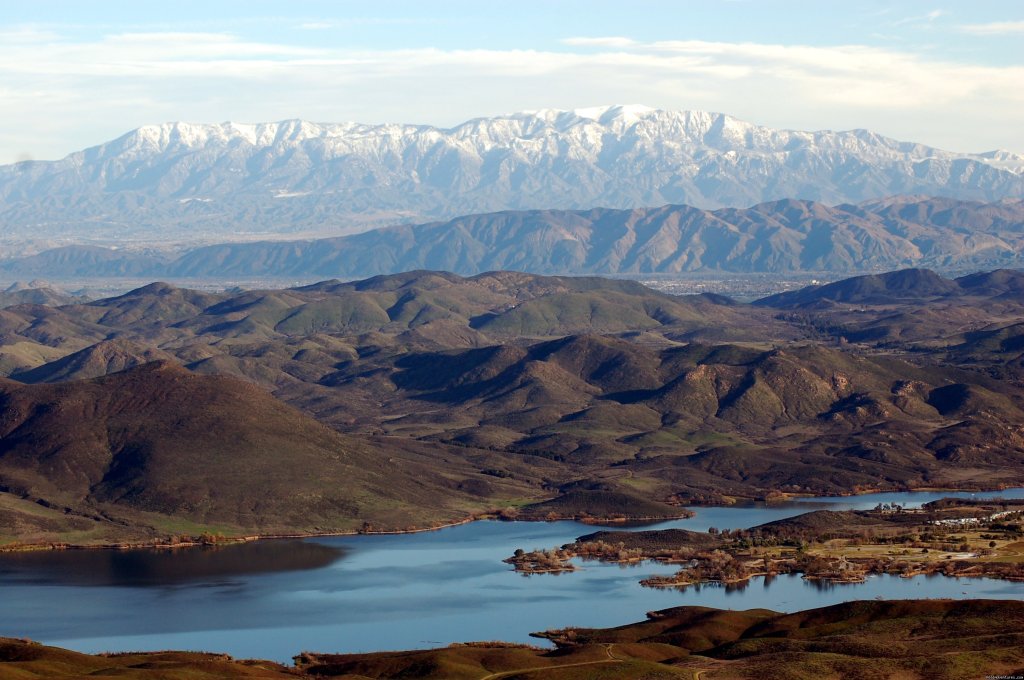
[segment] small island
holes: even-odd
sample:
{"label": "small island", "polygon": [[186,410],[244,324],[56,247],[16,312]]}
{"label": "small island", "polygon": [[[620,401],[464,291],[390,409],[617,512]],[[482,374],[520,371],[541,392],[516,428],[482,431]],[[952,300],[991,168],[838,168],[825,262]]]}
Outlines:
{"label": "small island", "polygon": [[645,587],[684,588],[700,584],[741,585],[755,577],[798,573],[811,580],[826,580],[833,583],[859,583],[874,573],[907,577],[936,574],[954,577],[985,577],[1024,582],[1024,500],[988,499],[973,500],[943,499],[913,510],[885,503],[869,511],[819,510],[747,529],[698,532],[676,529],[645,531],[601,531],[579,537],[575,542],[550,550],[518,551],[505,561],[524,574],[575,571],[574,558],[624,564],[649,560],[681,566],[678,572],[669,576],[655,576],[640,581]]}

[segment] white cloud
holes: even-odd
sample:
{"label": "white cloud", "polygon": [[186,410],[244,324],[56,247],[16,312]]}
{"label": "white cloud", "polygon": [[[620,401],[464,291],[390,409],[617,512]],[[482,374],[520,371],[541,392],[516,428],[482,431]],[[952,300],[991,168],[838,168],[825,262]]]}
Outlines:
{"label": "white cloud", "polygon": [[693,108],[723,111],[760,124],[805,129],[865,127],[895,137],[957,150],[977,150],[1000,147],[1024,151],[1024,137],[1018,114],[1024,104],[1024,66],[980,65],[930,58],[912,52],[857,45],[822,46],[696,41],[637,42],[623,37],[567,38],[560,50],[476,50],[307,48],[288,44],[251,41],[226,33],[123,33],[81,43],[42,34],[0,43],[0,162],[11,162],[19,152],[47,159],[112,138],[141,124],[171,120],[218,121],[259,121],[301,117],[320,121],[411,122],[453,125],[471,117],[517,110],[638,102],[661,108]]}
{"label": "white cloud", "polygon": [[1003,22],[995,22],[980,24],[965,24],[958,27],[962,32],[983,36],[1024,34],[1024,21],[1005,21]]}

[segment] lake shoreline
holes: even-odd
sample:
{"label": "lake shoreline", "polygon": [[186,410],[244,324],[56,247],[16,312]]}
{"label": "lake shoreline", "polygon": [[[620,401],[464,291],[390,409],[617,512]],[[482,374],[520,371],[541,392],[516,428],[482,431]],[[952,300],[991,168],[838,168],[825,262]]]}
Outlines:
{"label": "lake shoreline", "polygon": [[[57,669],[61,677],[121,676],[140,668],[152,669],[161,677],[192,677],[193,672],[215,671],[218,677],[256,677],[286,679],[321,677],[375,677],[442,678],[447,667],[469,668],[477,678],[517,677],[561,669],[613,664],[615,678],[639,677],[637,671],[671,672],[684,667],[678,661],[683,658],[695,677],[751,658],[751,653],[730,654],[753,640],[763,648],[753,656],[771,657],[779,646],[810,639],[814,645],[787,653],[784,667],[820,671],[823,659],[842,659],[847,670],[853,663],[872,673],[884,662],[887,677],[905,674],[889,671],[921,669],[921,660],[931,660],[936,642],[942,645],[944,658],[955,658],[992,677],[1013,677],[1004,673],[1024,658],[1016,638],[1024,615],[1024,602],[987,599],[916,599],[858,600],[821,607],[784,611],[761,608],[741,610],[693,605],[648,611],[645,618],[614,627],[561,626],[530,633],[531,643],[497,641],[461,642],[373,652],[294,652],[288,661],[218,652],[177,651],[81,652],[24,638],[0,637],[0,645],[9,652],[0,662],[0,673],[10,669],[18,677],[43,677],[37,671]],[[985,664],[979,667],[975,654],[980,645],[986,649]],[[684,636],[671,634],[682,629],[693,632]],[[540,647],[532,641],[539,639],[551,646]],[[875,652],[867,657],[860,651],[866,648]],[[663,638],[649,639],[660,631]]]}
{"label": "lake shoreline", "polygon": [[[142,541],[130,541],[111,543],[73,543],[57,542],[14,544],[0,546],[0,554],[24,552],[74,550],[169,550],[224,546],[247,543],[254,541],[385,535],[410,535],[437,531],[481,521],[551,522],[574,521],[586,524],[611,526],[633,522],[660,522],[687,518],[686,514],[660,517],[603,517],[572,515],[539,518],[523,517],[512,520],[504,519],[496,511],[486,511],[439,525],[389,530],[372,530],[362,529],[342,531],[253,534],[234,536],[218,536],[210,538],[193,537],[189,540],[173,542],[165,538]],[[795,502],[808,498],[831,498],[840,499],[886,493],[996,493],[1019,487],[1008,484],[984,489],[945,487],[885,488],[863,489],[848,493],[819,495],[784,493],[770,499],[736,496],[734,503],[695,503],[683,506],[683,509],[698,508],[742,507],[748,505],[764,504],[769,507]]]}
{"label": "lake shoreline", "polygon": [[[164,551],[75,550],[6,556],[0,562],[0,584],[7,598],[4,635],[29,637],[86,653],[147,649],[217,649],[241,658],[268,658],[288,664],[296,649],[343,650],[347,653],[378,652],[384,638],[392,649],[414,649],[475,639],[526,642],[531,630],[589,625],[616,627],[628,622],[627,614],[685,605],[794,611],[795,605],[834,604],[850,599],[953,598],[1021,599],[1020,586],[975,574],[970,579],[913,577],[885,574],[862,583],[841,586],[782,573],[771,579],[755,577],[745,589],[742,584],[718,584],[682,589],[645,588],[638,582],[647,576],[670,575],[680,567],[649,562],[635,570],[597,561],[579,565],[578,573],[525,578],[501,562],[516,547],[563,545],[588,532],[588,526],[572,522],[490,522],[465,522],[448,530],[362,539],[357,536],[289,541],[256,541],[227,550]],[[667,522],[655,528],[606,529],[612,534],[637,535],[639,543],[660,530],[689,535],[688,524],[707,534],[707,527],[751,527],[827,506],[795,504],[774,508],[759,504],[751,508],[707,508],[697,521]],[[838,504],[870,509],[879,501],[914,506],[943,497],[933,493],[913,497],[890,493]],[[343,551],[343,559],[329,560],[307,550],[322,546]],[[1024,505],[1020,488],[1002,494]],[[149,614],[155,607],[167,613],[156,620]],[[618,604],[613,609],[602,605],[612,595]],[[62,611],[58,624],[46,611]],[[813,544],[808,552],[817,553],[825,547]],[[98,575],[85,580],[78,575],[85,572]]]}

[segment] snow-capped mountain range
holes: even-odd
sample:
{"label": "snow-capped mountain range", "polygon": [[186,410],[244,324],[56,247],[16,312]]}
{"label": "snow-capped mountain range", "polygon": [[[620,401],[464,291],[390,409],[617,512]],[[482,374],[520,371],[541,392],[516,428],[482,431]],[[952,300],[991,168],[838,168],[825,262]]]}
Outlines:
{"label": "snow-capped mountain range", "polygon": [[1024,156],[1002,151],[972,154],[949,152],[914,143],[897,141],[865,130],[804,132],[761,127],[716,112],[659,110],[638,106],[614,106],[570,111],[548,109],[473,120],[449,129],[418,125],[317,124],[299,120],[256,124],[209,124],[173,123],[141,127],[115,140],[56,161],[30,161],[0,167],[0,225],[7,239],[34,238],[206,241],[288,234],[337,235],[389,224],[421,222],[474,213],[528,209],[632,208],[683,203],[702,208],[743,207],[781,198],[814,200],[830,204],[852,203],[898,194],[923,194],[987,201],[1024,196]]}

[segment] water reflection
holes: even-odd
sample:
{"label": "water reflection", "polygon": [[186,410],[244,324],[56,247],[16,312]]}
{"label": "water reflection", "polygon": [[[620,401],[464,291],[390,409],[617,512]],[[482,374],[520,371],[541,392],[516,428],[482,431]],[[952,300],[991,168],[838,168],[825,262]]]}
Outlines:
{"label": "water reflection", "polygon": [[[692,590],[693,592],[698,594],[704,591],[711,590],[721,591],[727,594],[737,593],[741,593],[747,589],[755,579],[753,578],[749,580],[733,582],[708,581],[699,583],[675,585],[669,588],[681,593]],[[764,583],[767,589],[768,583]]]}
{"label": "water reflection", "polygon": [[844,586],[854,585],[848,582],[835,581],[830,579],[820,578],[816,579],[805,579],[809,586],[820,592],[828,592]]}
{"label": "water reflection", "polygon": [[79,586],[171,586],[200,582],[220,582],[236,580],[240,577],[266,573],[320,569],[338,561],[344,554],[343,548],[310,542],[289,540],[170,549],[41,551],[3,554],[0,558],[0,578],[5,583],[74,585]]}

